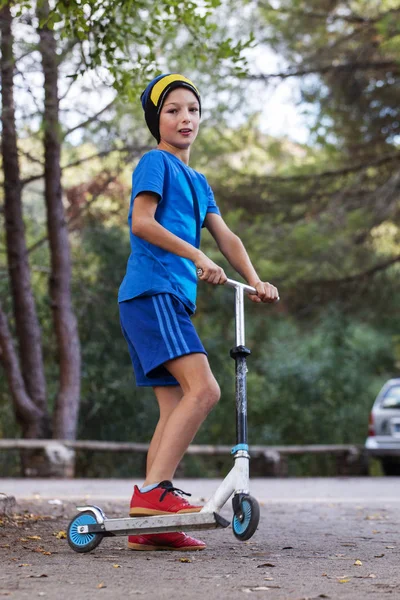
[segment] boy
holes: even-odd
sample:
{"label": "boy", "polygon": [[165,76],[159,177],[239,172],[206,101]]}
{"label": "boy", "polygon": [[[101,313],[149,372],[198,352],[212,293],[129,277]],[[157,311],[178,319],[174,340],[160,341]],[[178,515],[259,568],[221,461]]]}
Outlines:
{"label": "boy", "polygon": [[[197,136],[201,112],[200,94],[194,84],[183,75],[169,74],[156,77],[147,87],[141,97],[147,125],[158,143],[157,148],[144,155],[135,169],[128,221],[130,226],[131,252],[118,297],[122,330],[128,344],[138,386],[152,386],[159,404],[160,416],[148,451],[145,483],[140,489],[135,485],[130,507],[130,516],[196,512],[202,507],[192,505],[181,496],[186,493],[173,487],[172,481],[176,468],[203,421],[220,397],[219,387],[211,371],[205,350],[190,320],[196,308],[197,270],[201,270],[200,279],[214,285],[225,283],[227,278],[223,270],[199,250],[201,226],[207,227],[221,251],[232,266],[258,293],[250,299],[256,302],[273,302],[279,297],[275,286],[260,280],[241,241],[225,224],[205,177],[188,166],[191,146]],[[128,547],[134,550],[203,550],[205,543],[179,532],[175,533],[129,536]]]}

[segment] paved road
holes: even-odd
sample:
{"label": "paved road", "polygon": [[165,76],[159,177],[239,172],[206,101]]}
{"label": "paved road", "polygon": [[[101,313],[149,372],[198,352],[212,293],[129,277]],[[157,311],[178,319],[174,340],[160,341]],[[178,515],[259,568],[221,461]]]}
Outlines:
{"label": "paved road", "polygon": [[[400,504],[400,478],[346,478],[272,479],[260,478],[251,480],[251,493],[261,502],[269,504],[285,504],[337,502],[339,503]],[[122,479],[81,479],[69,480],[27,479],[0,479],[0,492],[15,496],[18,501],[40,499],[82,500],[86,498],[92,502],[104,500],[109,501],[125,501],[130,498],[132,491],[132,480]],[[210,497],[220,482],[216,479],[186,479],[173,481],[176,486],[192,492],[192,501]]]}
{"label": "paved road", "polygon": [[[203,552],[186,554],[179,552],[138,553],[127,550],[124,538],[104,539],[101,545],[90,554],[80,555],[71,551],[64,540],[56,538],[55,533],[66,528],[69,520],[75,513],[74,504],[82,502],[96,503],[104,507],[109,516],[124,515],[131,491],[131,482],[126,480],[76,480],[70,481],[0,480],[0,492],[15,495],[21,510],[29,510],[22,518],[5,519],[0,529],[0,594],[18,600],[42,597],[49,600],[59,600],[60,596],[81,600],[97,597],[112,600],[141,597],[153,600],[206,598],[210,600],[245,600],[249,597],[276,600],[379,600],[400,598],[400,575],[398,567],[400,556],[400,478],[338,478],[334,479],[258,479],[251,482],[252,493],[261,503],[261,519],[259,528],[252,539],[244,543],[235,539],[230,528],[226,530],[201,532],[201,537],[209,546]],[[175,483],[185,490],[192,491],[194,500],[207,498],[216,487],[216,480],[183,480]],[[231,511],[227,504],[222,514],[230,519]],[[34,514],[49,515],[39,520]]]}

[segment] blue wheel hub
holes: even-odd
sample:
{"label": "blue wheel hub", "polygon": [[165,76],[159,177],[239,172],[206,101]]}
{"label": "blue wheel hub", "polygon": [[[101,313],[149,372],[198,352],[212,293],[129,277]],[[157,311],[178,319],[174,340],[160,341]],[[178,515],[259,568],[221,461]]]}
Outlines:
{"label": "blue wheel hub", "polygon": [[245,499],[241,502],[242,517],[240,518],[236,515],[234,515],[233,524],[234,531],[239,534],[243,534],[247,529],[251,520],[252,512],[252,508],[250,503]]}
{"label": "blue wheel hub", "polygon": [[78,528],[83,525],[92,525],[97,523],[97,522],[94,516],[89,514],[84,514],[77,516],[71,524],[69,531],[69,535],[71,542],[75,545],[79,547],[83,547],[93,541],[96,535],[95,533],[79,533]]}

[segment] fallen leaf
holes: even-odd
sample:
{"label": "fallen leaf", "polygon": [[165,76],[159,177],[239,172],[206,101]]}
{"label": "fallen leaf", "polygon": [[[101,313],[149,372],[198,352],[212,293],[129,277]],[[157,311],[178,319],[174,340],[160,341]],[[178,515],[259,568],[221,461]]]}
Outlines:
{"label": "fallen leaf", "polygon": [[120,568],[120,565],[118,564],[113,564],[113,567],[116,568]]}
{"label": "fallen leaf", "polygon": [[356,545],[356,543],[352,542],[348,542],[350,543],[344,543],[340,544],[343,546],[350,547],[355,547]]}
{"label": "fallen leaf", "polygon": [[346,583],[350,581],[350,578],[345,578],[343,579],[339,579],[338,582],[341,583]]}
{"label": "fallen leaf", "polygon": [[55,537],[58,539],[67,539],[67,536],[66,531],[62,530],[57,533],[54,533]]}
{"label": "fallen leaf", "polygon": [[385,554],[383,553],[379,555],[376,555],[373,557],[377,558],[381,558],[385,556]]}
{"label": "fallen leaf", "polygon": [[273,581],[273,578],[271,577],[265,577],[264,580],[271,581]]}
{"label": "fallen leaf", "polygon": [[42,553],[44,555],[48,556],[52,554],[52,552],[45,551],[45,549],[44,548],[39,546],[39,547],[32,549],[32,552],[38,553]]}
{"label": "fallen leaf", "polygon": [[277,585],[272,585],[268,586],[268,589],[281,589],[281,586]]}
{"label": "fallen leaf", "polygon": [[36,535],[32,535],[34,536],[27,536],[27,539],[32,540],[41,540],[41,537]]}
{"label": "fallen leaf", "polygon": [[257,568],[268,567],[275,567],[275,564],[274,564],[267,562],[268,563],[264,563],[257,566]]}
{"label": "fallen leaf", "polygon": [[368,575],[367,578],[375,579],[377,577],[376,575],[371,573],[371,574]]}
{"label": "fallen leaf", "polygon": [[362,565],[362,561],[358,559],[356,561],[355,559],[354,565],[356,566],[360,566]]}
{"label": "fallen leaf", "polygon": [[96,589],[102,589],[107,587],[104,582],[99,583],[96,587],[98,588]]}
{"label": "fallen leaf", "polygon": [[22,563],[17,566],[22,567],[32,566],[32,564],[28,563]]}
{"label": "fallen leaf", "polygon": [[393,549],[396,547],[394,546],[386,546],[386,549]]}
{"label": "fallen leaf", "polygon": [[192,562],[191,559],[182,557],[178,559],[180,560],[179,561],[183,563],[190,563]]}

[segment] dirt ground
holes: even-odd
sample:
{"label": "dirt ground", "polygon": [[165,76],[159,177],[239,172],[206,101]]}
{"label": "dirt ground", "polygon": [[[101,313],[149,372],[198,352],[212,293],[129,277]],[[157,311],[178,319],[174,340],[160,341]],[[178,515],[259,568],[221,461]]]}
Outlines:
{"label": "dirt ground", "polygon": [[[356,600],[400,599],[400,545],[399,541],[400,521],[398,505],[391,503],[358,504],[346,502],[295,502],[262,504],[260,526],[253,538],[246,543],[235,540],[231,529],[206,531],[197,536],[207,543],[207,549],[201,552],[135,552],[127,549],[125,537],[107,538],[90,554],[77,554],[70,549],[64,536],[69,520],[77,513],[73,502],[65,501],[51,504],[47,501],[30,499],[19,503],[8,517],[0,517],[0,596],[16,600],[39,598],[58,600],[62,598],[116,600],[141,597],[155,600],[204,598],[208,600],[258,598],[277,600]],[[101,504],[109,517],[121,516],[127,512],[120,500]],[[221,513],[230,520],[232,511],[228,508]]]}

